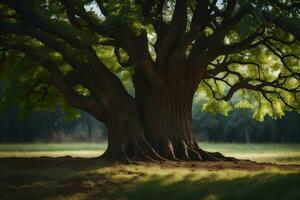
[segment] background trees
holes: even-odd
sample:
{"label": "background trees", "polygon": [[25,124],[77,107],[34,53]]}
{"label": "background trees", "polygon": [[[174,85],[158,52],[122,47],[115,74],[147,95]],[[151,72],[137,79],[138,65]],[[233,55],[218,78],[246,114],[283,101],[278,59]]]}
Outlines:
{"label": "background trees", "polygon": [[[193,109],[193,128],[196,138],[201,141],[220,142],[230,142],[255,143],[259,142],[266,143],[272,142],[279,143],[300,143],[300,130],[299,123],[300,117],[298,113],[294,112],[287,112],[284,117],[275,120],[269,117],[265,117],[264,121],[260,122],[252,118],[253,112],[248,109],[240,109],[232,111],[226,116],[219,114],[214,115],[206,112],[202,112],[199,108],[199,104],[195,103]],[[78,119],[66,119],[66,115],[59,108],[54,112],[35,112],[28,115],[21,119],[19,117],[17,106],[5,112],[1,112],[0,121],[0,143],[4,143],[9,142],[13,143],[18,142],[105,142],[107,135],[106,129],[104,125],[86,113],[81,112],[81,117]],[[89,125],[91,129],[89,134]]]}
{"label": "background trees", "polygon": [[[210,154],[199,148],[192,133],[192,101],[196,92],[203,98],[203,109],[212,112],[220,112],[227,115],[229,111],[238,108],[251,108],[255,111],[253,117],[261,121],[266,114],[276,118],[284,115],[284,111],[299,110],[299,49],[298,30],[295,26],[299,20],[299,4],[294,2],[243,0],[221,1],[210,0],[202,1],[177,0],[164,1],[149,0],[107,1],[39,1],[1,0],[2,19],[0,23],[1,33],[0,44],[2,48],[5,74],[10,81],[6,82],[4,102],[10,102],[11,97],[26,97],[26,105],[33,107],[55,108],[53,102],[60,103],[65,110],[70,110],[69,106],[84,110],[106,124],[109,132],[108,139],[108,149],[105,156],[126,159],[155,159],[159,158],[193,160],[211,160],[226,159],[219,154]],[[129,92],[121,79],[127,77],[134,87],[134,92]],[[90,11],[94,6],[99,12]],[[16,64],[24,68],[12,68]],[[17,92],[13,88],[24,88]]]}

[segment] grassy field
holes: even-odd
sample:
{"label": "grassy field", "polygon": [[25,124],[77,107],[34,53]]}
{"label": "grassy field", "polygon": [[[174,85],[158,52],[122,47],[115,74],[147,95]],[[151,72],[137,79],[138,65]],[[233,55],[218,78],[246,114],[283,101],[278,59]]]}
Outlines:
{"label": "grassy field", "polygon": [[[214,143],[201,143],[200,146],[204,149],[210,151],[217,151],[222,153],[227,156],[231,156],[243,159],[249,159],[260,162],[271,162],[283,164],[300,164],[300,144],[258,144]],[[43,156],[56,157],[68,156],[77,157],[83,157],[87,158],[96,157],[100,156],[104,151],[106,147],[105,143],[100,144],[92,143],[59,144],[43,144],[38,143],[34,144],[0,144],[0,158],[7,157],[39,157]]]}
{"label": "grassy field", "polygon": [[[58,199],[81,200],[105,199],[120,200],[130,199],[135,200],[148,200],[152,199],[161,200],[178,200],[182,199],[195,200],[254,200],[258,199],[271,200],[300,200],[300,166],[292,167],[283,166],[279,167],[267,164],[252,164],[248,162],[236,164],[232,163],[203,163],[198,165],[190,164],[183,165],[179,164],[155,164],[139,163],[128,165],[119,164],[113,165],[101,162],[96,159],[87,159],[98,156],[105,150],[106,144],[5,144],[1,144],[0,149],[0,184],[0,199],[20,199],[54,200]],[[207,150],[214,151],[221,151],[226,155],[255,160],[262,162],[270,162],[300,164],[300,145],[272,144],[224,144],[202,143],[202,147]],[[42,156],[55,157],[68,155],[81,158],[36,158]],[[21,158],[6,158],[8,157],[23,157]]]}

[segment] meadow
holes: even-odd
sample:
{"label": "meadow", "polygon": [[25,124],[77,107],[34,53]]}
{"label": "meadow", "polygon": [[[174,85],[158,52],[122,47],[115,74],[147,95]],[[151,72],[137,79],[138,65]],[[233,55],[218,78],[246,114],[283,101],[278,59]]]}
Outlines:
{"label": "meadow", "polygon": [[[252,144],[230,143],[200,143],[199,145],[204,149],[208,151],[215,152],[215,151],[220,152],[227,156],[231,156],[242,159],[248,159],[259,162],[269,162],[283,164],[300,164],[300,144],[274,144],[270,143],[262,144]],[[41,143],[27,144],[21,143],[23,144],[0,144],[0,158],[9,157],[47,157],[61,157],[66,156],[90,158],[97,157],[101,155],[105,151],[106,147],[106,143],[59,143]]]}
{"label": "meadow", "polygon": [[[243,159],[250,159],[259,162],[255,164],[249,161],[238,163],[215,163],[207,162],[198,164],[162,163],[155,164],[143,163],[135,163],[128,165],[117,163],[105,163],[95,158],[105,150],[106,144],[91,144],[87,143],[67,144],[0,144],[0,199],[68,199],[72,200],[97,199],[129,199],[138,200],[159,199],[224,200],[244,199],[249,200],[259,199],[282,200],[300,200],[300,166],[294,164],[300,164],[300,144],[245,144],[201,143],[202,147],[206,150],[223,152],[226,156],[233,156]],[[277,163],[282,165],[267,164],[263,162]]]}

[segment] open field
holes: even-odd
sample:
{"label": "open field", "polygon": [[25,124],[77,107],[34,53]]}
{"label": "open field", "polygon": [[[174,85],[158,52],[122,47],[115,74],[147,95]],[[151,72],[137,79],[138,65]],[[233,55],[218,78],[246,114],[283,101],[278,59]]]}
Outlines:
{"label": "open field", "polygon": [[[200,145],[203,149],[214,152],[215,151],[222,152],[224,155],[236,157],[242,159],[248,159],[253,160],[259,162],[271,162],[283,164],[300,164],[300,144],[259,144],[215,143],[201,143]],[[104,151],[106,147],[105,143],[98,144],[94,143],[56,144],[45,144],[38,143],[34,144],[0,144],[0,158],[7,157],[43,157],[41,156],[58,157],[68,156],[77,157],[83,157],[87,158],[96,157],[100,156]]]}
{"label": "open field", "polygon": [[[106,144],[21,144],[17,145],[3,144],[0,148],[0,192],[0,199],[35,199],[40,200],[46,199],[50,200],[55,199],[86,200],[96,199],[119,200],[131,199],[136,200],[164,199],[211,200],[254,200],[258,199],[271,200],[300,200],[300,165],[275,165],[263,163],[259,164],[248,161],[242,161],[237,163],[229,162],[217,162],[187,163],[170,162],[153,164],[145,163],[138,163],[127,165],[105,163],[97,159],[79,158],[37,158],[41,156],[58,157],[56,156],[97,157],[105,148]],[[268,144],[253,144],[249,145],[239,144],[218,144],[206,143],[201,145],[207,150],[220,151],[228,155],[260,161],[300,164],[300,145]],[[5,157],[23,157],[21,158],[3,158]]]}

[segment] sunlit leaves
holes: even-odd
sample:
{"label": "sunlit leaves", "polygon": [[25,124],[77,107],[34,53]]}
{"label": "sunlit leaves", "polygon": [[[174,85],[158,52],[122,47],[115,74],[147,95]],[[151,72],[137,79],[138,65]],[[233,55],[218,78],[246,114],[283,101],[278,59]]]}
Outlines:
{"label": "sunlit leaves", "polygon": [[[134,72],[133,66],[127,66],[126,68],[122,67],[118,61],[114,52],[114,47],[100,46],[102,48],[98,48],[97,51],[98,55],[102,61],[109,69],[111,71],[119,77],[123,84],[125,88],[129,93],[133,95],[134,93],[134,88],[132,84],[131,77],[131,76]],[[125,51],[121,50],[120,49],[120,54],[121,58],[125,63],[129,58]]]}
{"label": "sunlit leaves", "polygon": [[253,109],[254,107],[252,103],[248,100],[246,99],[242,99],[242,100],[235,104],[234,107],[234,108],[239,109],[244,109],[248,108],[252,109],[251,108]]}
{"label": "sunlit leaves", "polygon": [[107,16],[106,23],[119,24],[119,25],[124,24],[132,24],[138,20],[141,16],[140,10],[137,5],[130,0],[122,0],[124,1],[116,0],[111,0],[109,1],[104,1],[104,6],[107,11],[108,15]]}
{"label": "sunlit leaves", "polygon": [[230,105],[227,103],[229,102],[223,101],[212,100],[204,104],[203,105],[202,109],[207,112],[210,112],[216,114],[216,113],[220,113],[226,116],[228,116],[228,114],[232,109]]}
{"label": "sunlit leaves", "polygon": [[91,94],[90,90],[82,85],[78,84],[79,85],[75,85],[74,88],[77,93],[83,96],[90,96]]}
{"label": "sunlit leaves", "polygon": [[[284,115],[284,111],[300,110],[299,101],[300,86],[299,75],[300,68],[299,55],[299,44],[291,35],[273,27],[268,27],[264,33],[266,38],[269,38],[267,45],[261,45],[253,49],[249,49],[235,54],[228,55],[227,57],[221,56],[216,59],[208,68],[209,70],[220,67],[221,63],[226,67],[223,72],[219,73],[212,78],[202,81],[206,84],[201,83],[198,92],[201,93],[205,103],[204,110],[212,112],[214,107],[221,113],[227,112],[228,108],[220,106],[215,106],[215,99],[220,100],[227,95],[233,85],[242,81],[246,84],[246,89],[241,88],[236,90],[234,95],[229,100],[231,106],[236,109],[249,108],[253,109],[253,118],[262,121],[267,115],[274,118],[278,118]],[[229,33],[226,37],[224,42],[227,45],[241,41],[242,33],[234,31]],[[265,82],[267,84],[259,89]],[[254,87],[248,87],[247,84]]]}
{"label": "sunlit leaves", "polygon": [[[216,1],[217,5],[208,5],[208,20],[199,21],[196,29],[200,33],[191,34],[192,38],[184,37],[180,38],[167,48],[173,48],[167,54],[166,63],[170,63],[168,56],[173,56],[173,49],[184,46],[185,40],[190,41],[185,50],[187,65],[198,62],[189,62],[189,53],[194,53],[193,59],[208,57],[210,60],[217,57],[206,69],[211,70],[224,67],[224,71],[216,74],[203,74],[206,80],[201,82],[198,91],[202,97],[203,109],[210,112],[219,112],[226,115],[234,108],[252,108],[256,119],[261,120],[267,115],[274,117],[281,117],[284,111],[288,111],[297,108],[299,94],[294,94],[293,90],[299,86],[299,78],[294,75],[300,72],[300,62],[296,55],[300,56],[299,42],[295,42],[295,37],[271,23],[273,16],[281,19],[289,26],[294,27],[298,20],[290,21],[299,17],[294,10],[290,13],[279,9],[273,1],[261,0],[263,1],[238,0],[237,5],[233,6],[231,12],[226,13],[226,9],[231,1]],[[17,44],[23,44],[35,50],[41,59],[54,62],[63,76],[67,77],[70,72],[78,70],[78,63],[81,71],[93,73],[91,69],[98,66],[91,66],[87,58],[87,47],[91,46],[95,49],[98,56],[108,69],[119,77],[127,90],[133,95],[134,91],[131,78],[141,61],[131,61],[140,55],[138,51],[143,48],[125,48],[132,45],[127,39],[138,38],[130,42],[148,42],[148,49],[156,68],[156,51],[162,47],[159,41],[168,41],[161,38],[165,35],[169,35],[168,30],[176,1],[172,0],[165,1],[163,5],[158,4],[162,1],[154,0],[154,5],[149,7],[145,16],[145,10],[133,0],[106,0],[97,2],[93,0],[69,0],[70,8],[61,2],[53,0],[41,1],[28,1],[22,0],[26,12],[30,12],[37,21],[26,20],[29,25],[38,30],[38,34],[45,33],[46,37],[58,45],[53,50],[51,46],[32,38],[33,36],[19,36],[12,34],[1,34],[1,42],[6,44],[10,41]],[[47,99],[56,103],[62,103],[62,97],[53,99],[52,97],[61,95],[59,91],[48,85],[47,80],[52,77],[38,64],[25,59],[23,54],[15,54],[12,50],[5,61],[7,66],[2,76],[7,82],[5,88],[15,92],[19,94],[9,93],[14,98],[25,99],[31,103],[42,107],[46,106]],[[10,17],[17,13],[0,4],[1,18],[4,22],[12,22],[12,18],[19,23],[26,21],[22,16]],[[254,33],[258,33],[248,47],[240,48],[236,51],[225,52],[229,48],[243,41]],[[192,16],[198,1],[190,0],[188,4],[187,24],[191,25]],[[93,96],[86,86],[75,83],[74,90],[82,96]],[[239,14],[242,18],[232,20],[239,10],[247,12],[245,16]],[[233,91],[230,89],[234,86],[244,86]],[[143,33],[147,33],[147,38],[138,37]],[[266,43],[256,46],[252,45],[262,41]],[[158,69],[163,74],[169,70]],[[186,26],[186,33],[193,28]],[[223,98],[232,93],[231,97]],[[189,71],[188,66],[184,73]],[[233,20],[235,25],[230,25]],[[8,36],[2,39],[2,35]],[[198,47],[193,49],[193,45]],[[221,65],[225,62],[225,67]],[[38,82],[42,80],[46,83]]]}

